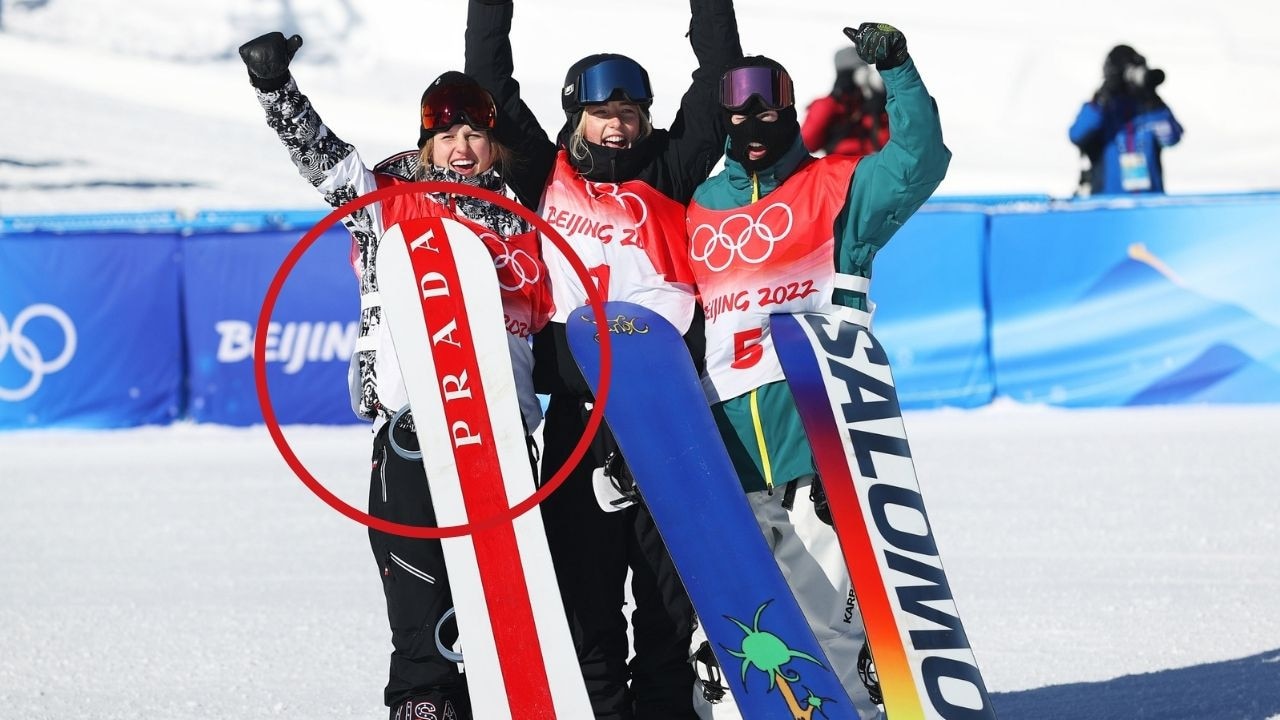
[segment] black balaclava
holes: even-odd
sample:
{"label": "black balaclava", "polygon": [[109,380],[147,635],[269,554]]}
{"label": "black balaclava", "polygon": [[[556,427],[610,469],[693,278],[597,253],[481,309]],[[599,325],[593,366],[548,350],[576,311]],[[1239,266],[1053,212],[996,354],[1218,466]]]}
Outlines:
{"label": "black balaclava", "polygon": [[[755,173],[772,165],[790,149],[799,135],[800,129],[794,104],[779,111],[775,122],[763,122],[756,116],[768,110],[758,97],[754,97],[745,109],[734,111],[722,108],[728,130],[729,144],[727,155],[739,163],[750,173]],[[782,65],[764,56],[747,56],[736,66],[741,67],[762,66],[786,72]],[[767,149],[763,156],[755,160],[749,159],[748,146],[753,142],[762,144]],[[747,116],[745,121],[736,125],[731,122],[731,115],[742,114]]]}

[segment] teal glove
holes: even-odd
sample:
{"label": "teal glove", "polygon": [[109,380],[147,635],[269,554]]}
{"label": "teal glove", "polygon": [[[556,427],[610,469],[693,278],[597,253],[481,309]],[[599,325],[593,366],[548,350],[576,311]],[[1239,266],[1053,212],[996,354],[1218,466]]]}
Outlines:
{"label": "teal glove", "polygon": [[848,27],[844,28],[844,32],[855,45],[859,56],[867,63],[875,65],[878,70],[887,70],[903,64],[908,56],[907,45],[904,34],[889,24],[864,22],[855,29]]}

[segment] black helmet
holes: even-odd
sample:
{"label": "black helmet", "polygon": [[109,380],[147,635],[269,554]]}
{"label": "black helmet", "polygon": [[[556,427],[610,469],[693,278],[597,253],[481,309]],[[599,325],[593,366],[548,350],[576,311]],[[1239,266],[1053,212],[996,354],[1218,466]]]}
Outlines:
{"label": "black helmet", "polygon": [[648,75],[644,68],[631,58],[619,54],[603,53],[588,56],[573,64],[567,72],[562,92],[562,108],[571,124],[584,106],[603,103],[613,100],[625,100],[635,103],[646,110],[651,105],[653,97]]}
{"label": "black helmet", "polygon": [[452,126],[464,122],[477,129],[492,130],[497,124],[497,110],[493,97],[470,76],[456,71],[447,71],[435,79],[425,90],[420,101],[420,136],[418,145],[420,149],[435,134]]}

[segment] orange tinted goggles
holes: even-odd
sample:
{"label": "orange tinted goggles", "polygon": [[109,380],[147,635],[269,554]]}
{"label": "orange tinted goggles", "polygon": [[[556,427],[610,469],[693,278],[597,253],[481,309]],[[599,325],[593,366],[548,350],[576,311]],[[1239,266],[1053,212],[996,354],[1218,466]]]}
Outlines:
{"label": "orange tinted goggles", "polygon": [[446,130],[455,125],[465,123],[476,129],[492,130],[495,126],[497,117],[496,107],[491,95],[478,85],[443,85],[430,92],[424,100],[422,107],[422,125],[424,129],[432,131]]}

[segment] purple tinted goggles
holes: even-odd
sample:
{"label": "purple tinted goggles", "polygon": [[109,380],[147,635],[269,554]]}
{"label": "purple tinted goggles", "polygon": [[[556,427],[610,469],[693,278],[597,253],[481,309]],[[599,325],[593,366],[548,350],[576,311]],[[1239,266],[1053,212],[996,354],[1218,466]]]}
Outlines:
{"label": "purple tinted goggles", "polygon": [[763,66],[751,66],[732,69],[724,74],[721,81],[720,99],[723,107],[732,111],[744,110],[750,103],[753,97],[758,97],[762,105],[769,110],[781,110],[794,105],[794,96],[791,78],[785,71]]}

